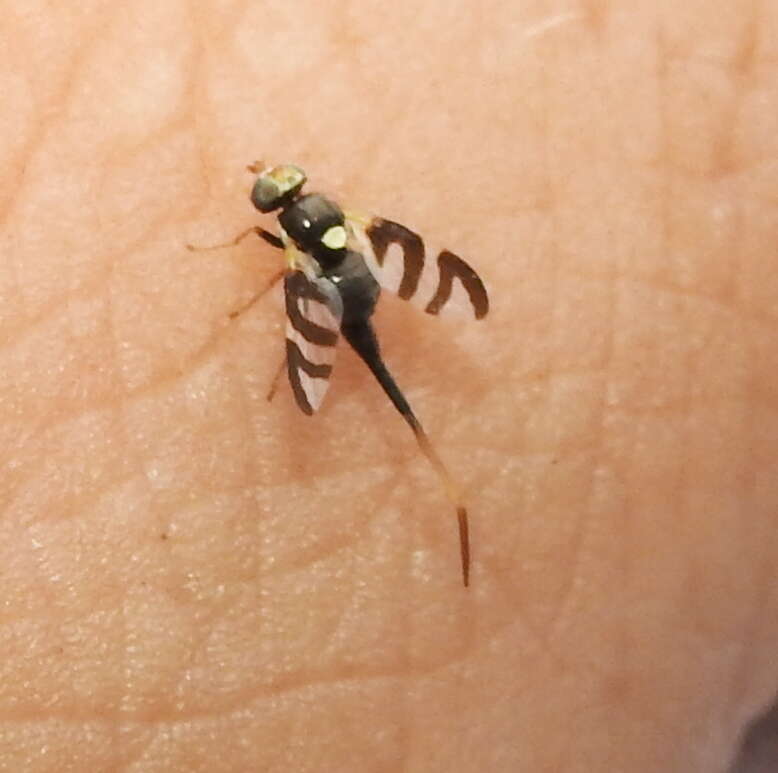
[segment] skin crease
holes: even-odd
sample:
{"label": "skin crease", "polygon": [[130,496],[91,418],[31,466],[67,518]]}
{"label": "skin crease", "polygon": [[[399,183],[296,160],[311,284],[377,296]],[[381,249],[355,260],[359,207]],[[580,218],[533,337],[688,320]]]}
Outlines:
{"label": "skin crease", "polygon": [[[6,64],[2,76],[0,474],[0,769],[32,771],[724,771],[747,724],[778,690],[777,373],[778,8],[769,2],[496,2],[487,5],[347,3],[139,2],[5,5],[1,18]],[[468,492],[474,557],[470,590],[461,588],[454,516],[407,430],[357,357],[342,347],[325,407],[312,419],[299,414],[285,383],[271,405],[264,398],[282,353],[283,321],[279,297],[268,296],[232,323],[227,318],[279,267],[279,255],[257,239],[219,252],[187,253],[184,242],[215,243],[261,221],[247,200],[254,158],[302,164],[316,189],[401,222],[468,258],[491,289],[492,311],[483,323],[429,317],[396,299],[382,298],[376,321],[387,362],[451,469]]]}

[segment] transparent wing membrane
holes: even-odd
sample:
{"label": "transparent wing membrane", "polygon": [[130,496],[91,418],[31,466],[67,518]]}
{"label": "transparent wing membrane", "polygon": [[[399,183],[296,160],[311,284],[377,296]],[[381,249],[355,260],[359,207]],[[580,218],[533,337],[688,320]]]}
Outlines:
{"label": "transparent wing membrane", "polygon": [[361,253],[371,272],[383,288],[414,304],[431,314],[452,311],[466,314],[481,319],[489,312],[488,294],[479,276],[466,262],[448,250],[428,250],[422,237],[400,224],[380,218],[366,218],[349,214],[347,218],[353,248]]}

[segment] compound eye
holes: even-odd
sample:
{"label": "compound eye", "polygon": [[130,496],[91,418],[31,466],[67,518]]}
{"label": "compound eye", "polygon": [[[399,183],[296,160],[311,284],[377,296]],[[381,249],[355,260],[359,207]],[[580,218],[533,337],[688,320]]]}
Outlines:
{"label": "compound eye", "polygon": [[280,188],[274,179],[267,175],[263,175],[258,178],[253,187],[251,194],[251,201],[258,210],[264,213],[271,212],[278,208],[280,200],[283,195]]}
{"label": "compound eye", "polygon": [[257,180],[252,190],[251,200],[255,207],[264,213],[271,212],[283,205],[285,200],[291,199],[299,192],[306,180],[306,176],[303,170],[293,165],[280,165],[262,173]]}

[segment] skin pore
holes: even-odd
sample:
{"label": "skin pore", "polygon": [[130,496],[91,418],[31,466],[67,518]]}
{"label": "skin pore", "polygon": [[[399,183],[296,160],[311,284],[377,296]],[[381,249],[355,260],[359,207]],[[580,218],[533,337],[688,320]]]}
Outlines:
{"label": "skin pore", "polygon": [[[0,400],[1,461],[0,766],[9,770],[246,771],[726,771],[745,726],[778,694],[778,529],[777,313],[778,10],[770,2],[495,2],[491,4],[383,3],[139,2],[7,7],[0,22],[6,47],[3,90]],[[471,588],[462,589],[455,519],[414,439],[361,362],[342,345],[326,403],[315,417],[302,416],[283,382],[272,404],[264,399],[283,352],[283,310],[273,293],[233,320],[228,318],[281,267],[279,252],[257,238],[220,252],[187,253],[184,244],[221,242],[257,222],[272,227],[247,201],[255,158],[302,165],[310,185],[351,207],[397,220],[468,259],[489,286],[493,308],[483,322],[429,317],[397,299],[382,296],[375,321],[387,363],[468,499],[473,553]]]}

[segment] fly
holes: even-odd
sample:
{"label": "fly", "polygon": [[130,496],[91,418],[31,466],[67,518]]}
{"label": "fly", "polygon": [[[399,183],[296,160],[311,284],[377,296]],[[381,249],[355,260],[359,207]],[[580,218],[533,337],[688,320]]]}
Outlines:
{"label": "fly", "polygon": [[279,236],[257,226],[244,231],[232,241],[214,248],[236,245],[252,232],[273,246],[284,251],[285,267],[273,276],[267,286],[231,317],[237,316],[283,278],[286,310],[286,357],[271,386],[270,399],[285,368],[297,406],[309,416],[321,406],[328,387],[338,338],[342,335],[362,359],[413,432],[420,449],[435,470],[457,514],[463,584],[469,585],[470,555],[468,516],[462,493],[444,465],[415,414],[384,363],[371,320],[381,289],[387,290],[435,315],[446,309],[458,309],[480,320],[489,312],[488,296],[482,280],[464,260],[447,250],[429,254],[421,237],[397,222],[346,212],[323,194],[301,192],[307,179],[304,171],[293,164],[264,168],[258,163],[248,168],[258,176],[249,198],[261,213],[277,212]]}

